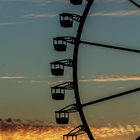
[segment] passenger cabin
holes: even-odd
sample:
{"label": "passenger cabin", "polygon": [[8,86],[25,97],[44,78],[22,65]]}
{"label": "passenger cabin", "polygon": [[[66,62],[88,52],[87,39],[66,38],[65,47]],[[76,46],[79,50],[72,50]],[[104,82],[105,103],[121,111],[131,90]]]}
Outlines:
{"label": "passenger cabin", "polygon": [[73,23],[72,14],[64,13],[59,15],[60,21],[60,25],[65,28],[69,28],[73,26]]}
{"label": "passenger cabin", "polygon": [[61,38],[57,37],[59,38],[54,38],[53,41],[54,49],[57,51],[66,51],[67,43],[66,41]]}
{"label": "passenger cabin", "polygon": [[70,0],[70,3],[74,5],[78,5],[82,4],[82,0]]}
{"label": "passenger cabin", "polygon": [[65,75],[64,74],[64,64],[57,62],[53,62],[49,64],[51,64],[51,71],[52,75],[59,76]]}
{"label": "passenger cabin", "polygon": [[65,111],[57,111],[59,112],[55,112],[55,115],[57,124],[68,124],[69,122],[69,112]]}
{"label": "passenger cabin", "polygon": [[[73,140],[77,140],[77,135],[63,135],[63,140]],[[69,139],[69,138],[70,138],[71,139]]]}
{"label": "passenger cabin", "polygon": [[59,88],[57,87],[51,87],[51,91],[52,99],[57,100],[64,100],[65,96],[65,89],[60,87]]}

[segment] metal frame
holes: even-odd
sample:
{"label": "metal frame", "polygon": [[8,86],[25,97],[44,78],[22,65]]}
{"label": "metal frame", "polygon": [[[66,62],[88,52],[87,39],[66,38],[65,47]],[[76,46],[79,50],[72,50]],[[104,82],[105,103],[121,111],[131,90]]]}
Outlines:
{"label": "metal frame", "polygon": [[[60,20],[62,20],[64,17],[66,17],[71,18],[71,19],[76,21],[79,22],[80,22],[80,20],[81,16],[77,14],[71,13],[63,13],[58,16],[60,16]],[[62,18],[62,19],[61,19],[61,18]]]}
{"label": "metal frame", "polygon": [[[79,25],[77,31],[76,37],[72,37],[68,36],[54,38],[54,43],[55,41],[59,42],[60,41],[65,42],[65,45],[67,45],[67,43],[74,45],[73,60],[72,66],[73,70],[72,69],[73,73],[72,75],[73,77],[72,87],[70,86],[65,86],[65,83],[60,84],[54,87],[66,88],[69,89],[69,88],[74,90],[75,97],[76,101],[76,103],[65,107],[62,109],[58,111],[55,112],[58,113],[68,113],[78,112],[82,122],[82,131],[84,131],[87,135],[89,139],[90,140],[94,140],[94,137],[90,130],[90,129],[86,120],[86,118],[83,111],[83,107],[97,103],[109,100],[115,98],[130,94],[131,93],[138,91],[140,91],[140,88],[136,88],[131,90],[120,93],[110,96],[102,98],[97,100],[82,104],[80,98],[80,96],[78,84],[78,76],[77,72],[78,66],[77,67],[78,61],[78,55],[80,42],[81,43],[107,48],[115,49],[125,51],[140,53],[140,50],[131,49],[127,48],[117,47],[118,46],[109,45],[98,43],[93,43],[85,41],[81,41],[80,39],[82,34],[83,29],[86,19],[91,7],[93,4],[95,0],[87,0],[87,3],[83,12],[79,19],[80,19]],[[66,136],[68,140],[68,137],[71,136],[76,136],[76,140],[77,139],[77,135],[75,134],[83,134],[83,132],[81,133],[79,133],[81,129],[79,129],[79,126],[78,126],[67,134],[65,136],[64,134],[64,138]],[[140,8],[140,5],[138,4],[133,0],[127,0],[137,7]],[[74,5],[78,5],[79,4],[73,3]],[[71,3],[74,0],[70,0]],[[76,133],[73,131],[77,130]],[[67,82],[66,83],[67,85]]]}
{"label": "metal frame", "polygon": [[69,132],[68,134],[64,135],[63,136],[63,140],[65,140],[65,136],[67,139],[68,140],[69,137],[72,137],[72,140],[75,138],[75,140],[77,140],[77,136],[84,134],[85,134],[85,131],[83,125],[80,125],[78,126]]}

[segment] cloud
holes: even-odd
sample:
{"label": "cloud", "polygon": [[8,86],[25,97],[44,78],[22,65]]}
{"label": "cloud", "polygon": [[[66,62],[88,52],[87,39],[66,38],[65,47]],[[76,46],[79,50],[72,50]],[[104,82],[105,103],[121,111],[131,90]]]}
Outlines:
{"label": "cloud", "polygon": [[53,17],[59,16],[57,15],[59,14],[52,13],[30,13],[26,14],[22,17],[25,18],[43,18],[50,17],[48,18]]}
{"label": "cloud", "polygon": [[[41,5],[42,7],[40,8],[46,9],[51,5],[47,5],[51,3],[53,7],[53,3],[65,3],[69,3],[69,0],[34,0],[19,0],[21,1],[17,0],[0,0],[0,2],[9,4],[13,3],[15,6],[14,2],[17,3],[16,7],[21,6],[20,4],[20,2],[23,6],[23,4],[28,4],[33,8],[28,9],[27,7],[26,12],[25,14],[25,9],[19,8],[15,15],[12,15],[10,14],[14,12],[10,12],[7,14],[9,15],[5,15],[6,18],[6,16],[9,18],[9,22],[0,22],[0,26],[6,26],[22,24],[30,22],[36,22],[34,21],[37,19],[52,18],[58,16],[58,13],[55,11],[41,13],[41,12],[36,13],[35,10],[36,9],[38,9]],[[104,10],[96,11],[95,12],[90,14],[90,16],[125,16],[140,15],[140,11],[138,8],[138,10],[134,8],[134,9],[121,10],[119,9],[115,11],[111,10],[111,11]],[[114,3],[117,1],[113,0],[108,0],[102,1],[104,0],[98,0],[97,3],[102,6],[103,5],[108,5],[110,3]],[[125,0],[120,0],[116,2],[119,3],[123,3],[128,1]],[[9,11],[11,11],[13,9],[12,5],[10,10],[9,8]],[[5,13],[3,10],[2,13]],[[31,20],[32,18],[32,21]]]}
{"label": "cloud", "polygon": [[[85,76],[81,76],[85,78],[80,79],[79,77],[79,82],[82,83],[90,83],[95,82],[99,83],[102,82],[102,83],[109,82],[119,82],[134,81],[140,81],[140,75],[113,75],[109,76],[96,76],[91,78],[87,78],[86,80]],[[57,81],[52,79],[51,81],[40,81],[35,83],[47,83],[49,85],[55,85],[63,83],[69,81],[73,81],[71,80],[66,80],[68,81],[62,80],[57,80]],[[121,86],[117,88],[124,89],[126,88],[122,86]],[[105,86],[101,86],[100,84],[99,88],[101,88]]]}
{"label": "cloud", "polygon": [[[11,139],[21,140],[22,139],[28,139],[26,140],[34,139],[38,139],[45,140],[46,138],[50,140],[59,140],[62,136],[62,135],[66,134],[75,128],[77,126],[72,125],[62,126],[63,125],[48,124],[47,122],[43,121],[35,121],[27,120],[13,119],[9,118],[4,120],[2,119],[0,119],[0,132],[1,130],[0,137],[2,134],[3,138],[7,138],[8,135]],[[140,133],[140,126],[138,125],[129,125],[131,124],[124,125],[112,126],[111,124],[107,124],[109,125],[101,127],[96,127],[90,126],[90,128],[96,139],[99,138],[99,139],[108,140],[117,140],[115,139],[124,140],[125,139],[129,140],[131,135],[131,139],[135,139],[136,134],[139,133]],[[87,136],[85,135],[81,135],[77,137],[82,140],[88,139],[87,138]]]}
{"label": "cloud", "polygon": [[11,80],[20,79],[24,79],[26,77],[22,76],[0,76],[0,80]]}
{"label": "cloud", "polygon": [[121,16],[119,17],[124,16],[136,16],[140,15],[140,10],[138,9],[139,10],[133,9],[129,10],[124,10],[110,11],[103,11],[92,13],[91,12],[90,16]]}
{"label": "cloud", "polygon": [[33,4],[34,7],[34,4],[38,6],[44,6],[50,3],[53,3],[51,4],[56,3],[67,3],[70,1],[68,0],[19,0],[21,1],[17,0],[0,0],[1,3],[17,3],[15,2],[22,3],[20,2],[24,3],[23,2],[27,4],[30,4],[28,3]]}
{"label": "cloud", "polygon": [[[92,17],[97,16],[111,16],[115,17],[120,16],[118,17],[129,16],[136,16],[140,15],[140,10],[138,9],[126,9],[128,10],[123,10],[109,11],[104,11],[106,10],[102,11],[102,10],[98,12],[90,13],[89,17],[90,16]],[[30,19],[45,18],[50,18],[57,17],[58,15],[58,13],[28,13],[24,15],[23,14],[22,18]]]}
{"label": "cloud", "polygon": [[131,125],[129,124],[125,126],[120,125],[116,127],[110,126],[103,127],[97,128],[91,128],[94,133],[95,131],[95,137],[99,138],[103,137],[102,138],[112,137],[116,137],[117,139],[117,136],[126,136],[124,135],[128,136],[132,135],[138,132],[140,132],[140,126],[136,125]]}
{"label": "cloud", "polygon": [[28,23],[32,22],[34,21],[29,20],[27,21],[17,21],[13,22],[15,21],[4,22],[0,22],[0,26],[11,26],[9,25],[13,26],[11,25],[16,25]]}
{"label": "cloud", "polygon": [[127,75],[129,76],[125,75],[127,76],[123,75],[125,76],[103,76],[87,79],[83,79],[78,81],[81,82],[111,82],[126,81],[140,81],[140,75]]}
{"label": "cloud", "polygon": [[42,83],[42,81],[36,80],[31,80],[31,83]]}

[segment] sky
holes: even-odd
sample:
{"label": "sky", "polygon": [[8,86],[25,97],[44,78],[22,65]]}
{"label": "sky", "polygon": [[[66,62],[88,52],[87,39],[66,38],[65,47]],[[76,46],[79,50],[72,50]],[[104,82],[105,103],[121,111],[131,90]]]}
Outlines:
{"label": "sky", "polygon": [[[59,36],[75,36],[78,27],[78,23],[74,22],[74,27],[70,29],[65,29],[60,26],[59,21],[59,14],[63,12],[68,12],[82,14],[86,3],[85,0],[81,6],[74,6],[70,4],[68,0],[0,0],[0,82],[0,119],[11,118],[23,120],[40,120],[45,121],[49,124],[55,124],[54,112],[66,106],[75,103],[73,91],[68,91],[66,94],[66,99],[63,101],[55,101],[51,99],[50,87],[64,82],[72,80],[72,68],[65,68],[65,75],[62,77],[55,77],[51,75],[50,66],[50,62],[62,59],[72,59],[73,51],[73,45],[68,45],[67,51],[63,53],[59,53],[53,50],[52,38]],[[78,74],[80,95],[82,103],[85,103],[97,99],[135,88],[139,87],[140,81],[140,55],[136,53],[124,52],[116,50],[101,48],[94,46],[90,46],[81,44],[79,49],[78,66]],[[128,0],[96,0],[90,11],[85,24],[82,35],[82,40],[99,43],[104,43],[110,45],[116,45],[122,47],[126,47],[140,50],[140,38],[139,40],[140,32],[139,24],[140,20],[140,10],[129,2]],[[133,132],[124,135],[131,140],[140,134],[140,118],[139,105],[140,91],[133,94],[98,104],[85,107],[84,111],[89,124],[95,128],[102,130],[103,127],[110,131],[109,127],[118,129],[122,128],[127,131],[130,127]],[[77,125],[81,123],[77,112],[76,114],[71,114],[70,123]],[[121,133],[118,140],[120,140]],[[135,1],[139,3],[139,0]]]}

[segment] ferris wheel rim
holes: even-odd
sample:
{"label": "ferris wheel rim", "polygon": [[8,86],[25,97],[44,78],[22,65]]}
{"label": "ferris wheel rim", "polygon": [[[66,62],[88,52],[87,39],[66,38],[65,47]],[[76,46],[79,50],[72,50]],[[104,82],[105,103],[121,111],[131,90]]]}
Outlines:
{"label": "ferris wheel rim", "polygon": [[74,91],[76,102],[78,113],[79,111],[80,118],[83,124],[83,127],[88,136],[90,140],[94,140],[93,134],[92,133],[87,122],[85,115],[83,111],[82,105],[81,102],[79,90],[78,83],[77,67],[78,61],[78,54],[79,50],[80,42],[81,37],[84,25],[86,20],[91,7],[94,1],[95,0],[89,0],[91,1],[87,1],[87,4],[81,17],[81,18],[78,29],[77,30],[77,34],[75,38],[74,46],[73,59],[73,79]]}

